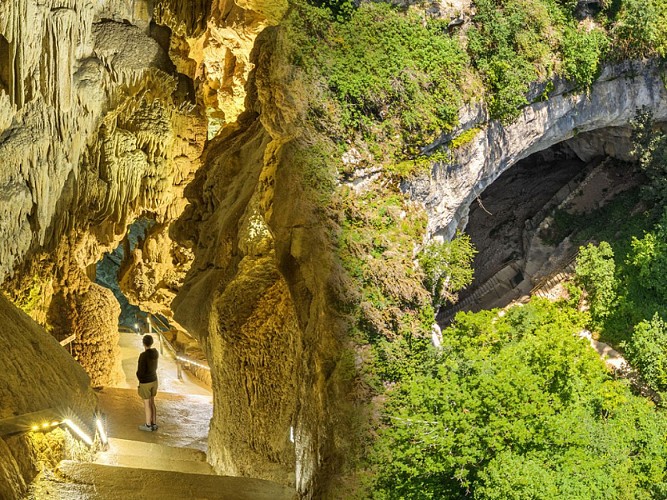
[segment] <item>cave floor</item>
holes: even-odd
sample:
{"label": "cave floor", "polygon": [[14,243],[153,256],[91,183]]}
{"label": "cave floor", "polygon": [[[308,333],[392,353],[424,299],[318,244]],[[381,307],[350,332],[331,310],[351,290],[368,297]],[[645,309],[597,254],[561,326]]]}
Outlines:
{"label": "cave floor", "polygon": [[182,371],[182,380],[178,380],[176,362],[167,349],[161,354],[158,365],[158,393],[156,400],[159,430],[155,432],[139,431],[138,426],[143,423],[144,416],[143,403],[136,391],[137,384],[136,373],[138,356],[143,350],[141,335],[130,333],[120,333],[120,343],[124,380],[116,387],[103,388],[98,394],[99,406],[107,418],[109,437],[176,447],[186,447],[206,451],[209,423],[212,413],[212,393],[206,386],[187,371]]}
{"label": "cave floor", "polygon": [[[204,384],[187,371],[183,370],[183,380],[178,380],[176,362],[168,349],[164,348],[159,360],[158,367],[159,391],[173,393],[211,396],[211,390]],[[120,332],[120,340],[121,356],[124,380],[115,387],[136,389],[137,385],[136,375],[138,356],[143,350],[141,335],[130,333]],[[160,345],[155,345],[158,350]]]}
{"label": "cave floor", "polygon": [[120,342],[124,380],[116,387],[106,387],[98,391],[98,404],[106,419],[110,445],[91,462],[61,461],[56,470],[43,473],[32,483],[28,499],[80,500],[181,499],[198,498],[202,499],[275,500],[295,498],[295,490],[270,482],[257,479],[216,475],[206,460],[209,421],[212,415],[212,396],[208,387],[183,370],[183,380],[178,380],[175,362],[166,349],[160,359],[158,371],[159,388],[156,400],[159,430],[155,432],[139,431],[138,426],[143,422],[143,404],[137,393],[135,373],[138,355],[143,350],[140,335],[121,332]]}

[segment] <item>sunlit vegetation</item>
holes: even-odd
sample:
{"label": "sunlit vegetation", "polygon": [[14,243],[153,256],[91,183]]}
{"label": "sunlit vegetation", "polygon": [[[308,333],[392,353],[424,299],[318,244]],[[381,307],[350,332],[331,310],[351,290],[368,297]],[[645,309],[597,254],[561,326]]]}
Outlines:
{"label": "sunlit vegetation", "polygon": [[589,344],[575,335],[585,325],[586,317],[566,304],[534,300],[528,306],[512,308],[504,317],[493,311],[457,315],[456,323],[443,332],[442,348],[418,374],[391,391],[372,459],[374,474],[371,488],[374,498],[410,498],[555,499],[660,498],[667,494],[665,478],[667,418],[644,399],[632,394],[626,382],[613,380]]}
{"label": "sunlit vegetation", "polygon": [[[347,363],[357,368],[366,401],[374,400],[375,427],[363,438],[365,479],[361,498],[629,498],[667,498],[665,479],[667,423],[663,412],[646,399],[633,395],[626,381],[613,380],[593,350],[575,334],[586,326],[615,344],[626,341],[628,356],[657,390],[665,390],[663,289],[657,277],[666,275],[667,260],[662,257],[667,239],[649,206],[667,201],[660,141],[647,127],[640,161],[655,196],[643,192],[648,209],[638,209],[638,192],[630,191],[588,217],[584,225],[575,220],[560,220],[561,230],[575,226],[573,241],[597,243],[583,249],[570,301],[553,304],[537,301],[501,316],[497,310],[461,315],[443,332],[440,350],[430,343],[436,310],[470,280],[473,248],[464,237],[450,242],[424,244],[426,214],[401,193],[400,182],[427,174],[434,165],[449,162],[453,151],[473,141],[479,130],[457,131],[459,109],[467,103],[483,100],[492,118],[509,124],[531,100],[549,99],[555,76],[566,80],[571,90],[583,93],[595,81],[605,63],[623,59],[665,55],[667,44],[667,0],[601,2],[597,13],[581,21],[577,15],[578,2],[550,0],[477,0],[473,18],[462,30],[428,14],[424,4],[401,8],[382,2],[351,2],[347,0],[295,0],[278,38],[288,75],[303,87],[305,127],[315,147],[296,159],[306,178],[323,187],[312,197],[331,214],[334,241],[352,294],[340,306],[351,317],[353,348]],[[379,173],[370,189],[357,191],[337,183],[365,167]],[[591,306],[587,313],[577,311],[581,297]],[[354,161],[341,160],[352,151]]]}
{"label": "sunlit vegetation", "polygon": [[[558,75],[566,78],[582,90],[592,84],[605,62],[621,58],[663,56],[667,46],[667,0],[601,2],[600,12],[582,22],[577,15],[578,2],[550,0],[477,0],[471,24],[463,33],[448,26],[449,19],[434,17],[416,5],[403,10],[383,2],[370,2],[328,1],[307,3],[299,0],[292,3],[292,11],[285,24],[290,62],[308,75],[316,91],[311,94],[310,117],[320,130],[340,144],[351,143],[363,144],[378,160],[390,163],[422,154],[422,148],[457,125],[457,112],[464,102],[484,98],[492,117],[510,122],[528,102],[530,86],[542,81],[545,89],[537,98],[548,98],[549,80]],[[485,96],[479,94],[479,82],[485,89]]]}
{"label": "sunlit vegetation", "polygon": [[[602,338],[624,350],[628,359],[639,372],[643,380],[655,391],[663,394],[667,389],[667,381],[663,373],[667,364],[667,338],[664,332],[664,320],[667,316],[667,223],[665,177],[660,173],[666,171],[667,136],[654,128],[649,114],[641,112],[635,121],[634,138],[638,165],[646,175],[647,180],[640,191],[644,203],[635,197],[635,209],[627,207],[625,212],[635,213],[616,226],[610,220],[605,231],[601,227],[596,233],[589,230],[589,236],[597,236],[600,245],[591,244],[581,250],[576,269],[577,281],[586,292],[591,314],[590,327],[599,333]],[[643,206],[643,212],[636,209]]]}
{"label": "sunlit vegetation", "polygon": [[472,282],[473,276],[473,269],[471,264],[476,251],[468,235],[459,233],[451,242],[431,242],[424,247],[418,257],[419,264],[424,273],[424,286],[430,292],[434,306],[439,308],[447,302],[454,303],[457,299],[457,292]]}

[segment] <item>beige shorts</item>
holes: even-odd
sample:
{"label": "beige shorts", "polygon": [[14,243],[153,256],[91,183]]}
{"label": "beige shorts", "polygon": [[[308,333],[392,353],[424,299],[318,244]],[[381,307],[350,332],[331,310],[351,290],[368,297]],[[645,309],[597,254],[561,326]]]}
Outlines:
{"label": "beige shorts", "polygon": [[139,383],[138,388],[138,393],[141,398],[145,400],[149,399],[156,396],[158,387],[158,381],[147,383]]}

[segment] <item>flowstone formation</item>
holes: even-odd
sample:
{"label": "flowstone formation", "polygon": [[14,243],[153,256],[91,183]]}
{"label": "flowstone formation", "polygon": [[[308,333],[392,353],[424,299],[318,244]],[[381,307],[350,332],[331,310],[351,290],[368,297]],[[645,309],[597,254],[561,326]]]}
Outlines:
{"label": "flowstone formation", "polygon": [[[170,36],[167,42],[169,57],[178,72],[189,77],[193,83],[193,90],[206,116],[206,130],[197,132],[199,138],[213,138],[224,125],[233,123],[245,108],[246,86],[250,72],[254,66],[249,59],[257,37],[267,26],[276,24],[287,9],[287,1],[253,1],[240,3],[223,0],[201,0],[185,4],[171,0],[157,3],[152,13],[155,22],[168,28]],[[144,310],[161,314],[173,320],[171,302],[180,287],[193,259],[191,250],[174,241],[169,233],[169,222],[181,214],[187,201],[182,196],[180,205],[177,198],[168,214],[169,218],[160,221],[150,230],[141,246],[125,259],[122,271],[121,287],[128,298]]]}
{"label": "flowstone formation", "polygon": [[312,201],[297,154],[305,145],[299,142],[303,103],[279,55],[275,55],[276,32],[266,30],[255,47],[257,69],[250,82],[247,112],[241,115],[236,125],[225,127],[206,151],[204,164],[188,193],[192,202],[177,226],[177,236],[195,246],[195,262],[174,304],[176,319],[198,335],[205,345],[212,368],[214,410],[209,441],[209,458],[219,472],[251,475],[294,485],[307,498],[323,494],[341,459],[335,435],[345,433],[340,418],[345,387],[339,361],[342,341],[340,333],[346,330],[335,307],[337,280],[340,271],[331,251],[330,242],[316,205]]}
{"label": "flowstone formation", "polygon": [[117,374],[117,307],[110,293],[91,283],[94,278],[94,264],[124,237],[128,224],[144,212],[150,212],[157,222],[167,223],[184,209],[182,190],[194,175],[206,136],[206,124],[198,109],[188,77],[177,73],[168,56],[161,30],[152,23],[148,2],[122,2],[94,3],[82,0],[40,2],[23,0],[0,3],[0,65],[4,70],[0,92],[0,152],[2,161],[0,213],[0,280],[15,302],[24,306],[60,340],[74,333],[73,352],[91,376],[93,385],[112,384]]}
{"label": "flowstone formation", "polygon": [[282,17],[287,9],[287,0],[253,0],[238,2],[227,0],[201,0],[185,3],[174,0],[158,2],[154,12],[156,22],[169,27],[173,32],[170,55],[179,72],[189,75],[198,83],[199,91],[204,103],[208,120],[208,137],[213,138],[225,123],[233,123],[244,109],[245,89],[249,74],[253,67],[250,57],[257,36],[268,26],[276,24]]}

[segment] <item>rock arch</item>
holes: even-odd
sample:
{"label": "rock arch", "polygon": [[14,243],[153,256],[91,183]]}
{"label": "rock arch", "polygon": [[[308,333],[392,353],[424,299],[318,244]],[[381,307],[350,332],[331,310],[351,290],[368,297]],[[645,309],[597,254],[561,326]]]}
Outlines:
{"label": "rock arch", "polygon": [[667,93],[663,71],[655,61],[634,61],[606,67],[589,91],[575,93],[572,87],[560,82],[547,99],[525,107],[513,123],[504,125],[497,121],[486,122],[482,111],[462,125],[462,131],[477,127],[481,129],[471,142],[453,152],[453,162],[435,164],[428,179],[421,179],[405,185],[404,189],[415,199],[423,203],[429,215],[428,232],[435,238],[449,238],[466,224],[470,203],[511,166],[520,160],[584,132],[627,125],[634,117],[637,111],[645,107],[651,110],[656,121],[667,121]]}

